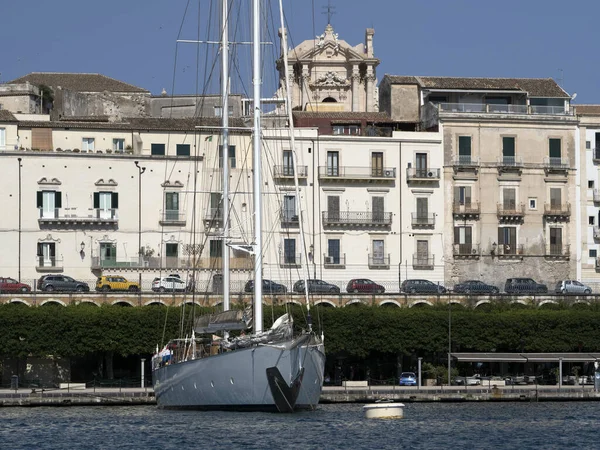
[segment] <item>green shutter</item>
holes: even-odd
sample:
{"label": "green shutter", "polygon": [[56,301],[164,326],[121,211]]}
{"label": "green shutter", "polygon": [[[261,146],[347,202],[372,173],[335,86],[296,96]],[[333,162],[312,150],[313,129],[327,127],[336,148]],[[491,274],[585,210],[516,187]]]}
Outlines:
{"label": "green shutter", "polygon": [[553,138],[549,139],[549,157],[552,158],[561,158],[561,139],[560,139]]}
{"label": "green shutter", "polygon": [[514,157],[515,155],[515,138],[513,137],[504,137],[502,138],[503,146],[503,156],[506,157]]}
{"label": "green shutter", "polygon": [[60,191],[56,191],[58,192],[55,192],[55,208],[61,208],[62,206],[62,194]]}
{"label": "green shutter", "polygon": [[43,208],[43,192],[41,191],[37,191],[37,199],[36,204],[37,208]]}
{"label": "green shutter", "polygon": [[114,209],[118,209],[118,193],[114,192],[111,195],[111,208]]}
{"label": "green shutter", "polygon": [[471,156],[471,137],[469,136],[459,136],[459,156]]}
{"label": "green shutter", "polygon": [[100,193],[98,192],[94,192],[93,195],[93,208],[97,209],[100,207],[99,204],[99,197]]}

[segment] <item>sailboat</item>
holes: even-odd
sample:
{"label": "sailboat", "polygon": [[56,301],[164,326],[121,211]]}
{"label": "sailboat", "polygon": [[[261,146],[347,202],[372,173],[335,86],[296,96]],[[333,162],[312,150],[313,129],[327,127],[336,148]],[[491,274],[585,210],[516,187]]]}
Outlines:
{"label": "sailboat", "polygon": [[[274,321],[271,329],[263,330],[262,278],[262,215],[261,170],[254,170],[253,190],[254,218],[254,237],[253,250],[255,274],[253,311],[229,310],[229,293],[228,262],[223,258],[223,313],[198,317],[191,332],[191,337],[173,340],[152,357],[153,382],[156,400],[159,407],[165,408],[217,410],[292,412],[303,409],[314,409],[319,402],[324,376],[325,353],[322,335],[318,335],[312,330],[308,292],[306,299],[308,329],[295,334],[291,315],[285,314]],[[253,111],[253,162],[255,168],[261,168],[261,125],[260,58],[261,54],[260,27],[262,0],[253,0]],[[222,0],[222,80],[228,80],[228,0]],[[222,112],[223,148],[228,149],[228,85],[222,81]],[[223,201],[224,223],[228,224],[228,154],[223,150]],[[229,338],[229,331],[247,329],[253,318],[252,334]],[[287,69],[287,45],[284,40],[282,58]],[[228,240],[228,226],[224,225],[224,241]],[[292,149],[294,145],[293,129],[290,136]],[[287,89],[287,105],[291,105],[288,88]],[[196,334],[209,336],[197,339]],[[280,18],[283,26],[283,15],[280,11]],[[295,185],[298,190],[297,171]],[[213,335],[221,331],[223,336]]]}

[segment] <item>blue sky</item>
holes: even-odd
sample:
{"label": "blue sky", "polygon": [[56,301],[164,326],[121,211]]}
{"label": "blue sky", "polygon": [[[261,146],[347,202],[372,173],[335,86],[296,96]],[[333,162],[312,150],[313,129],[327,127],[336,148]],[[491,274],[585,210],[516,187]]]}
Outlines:
{"label": "blue sky", "polygon": [[[551,77],[558,80],[569,93],[578,93],[575,103],[600,103],[600,59],[598,55],[598,18],[600,14],[600,0],[575,0],[568,2],[553,0],[430,0],[426,2],[411,0],[330,0],[336,11],[331,21],[340,38],[354,45],[363,41],[366,27],[375,27],[375,54],[382,61],[377,70],[378,80],[386,73],[404,75],[511,77]],[[176,73],[176,93],[193,93],[193,67],[181,62],[184,57],[191,57],[190,50],[178,52],[178,65],[174,65],[175,43],[188,0],[105,0],[94,2],[75,0],[21,0],[15,3],[4,0],[0,17],[0,40],[2,47],[0,62],[0,81],[5,82],[34,71],[101,73],[147,89],[156,95],[165,87],[170,94]],[[328,21],[323,9],[328,0],[284,0],[292,39],[297,43],[321,33]],[[183,27],[191,33],[181,37],[193,38],[193,29]]]}

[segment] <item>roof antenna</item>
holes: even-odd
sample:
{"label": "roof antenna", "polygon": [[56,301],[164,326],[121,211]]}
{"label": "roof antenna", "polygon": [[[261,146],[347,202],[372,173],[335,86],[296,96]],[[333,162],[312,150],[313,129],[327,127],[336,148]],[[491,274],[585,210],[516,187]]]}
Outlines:
{"label": "roof antenna", "polygon": [[560,68],[558,69],[557,69],[560,73],[560,78],[558,78],[558,84],[562,87],[563,87],[564,81],[564,70]]}

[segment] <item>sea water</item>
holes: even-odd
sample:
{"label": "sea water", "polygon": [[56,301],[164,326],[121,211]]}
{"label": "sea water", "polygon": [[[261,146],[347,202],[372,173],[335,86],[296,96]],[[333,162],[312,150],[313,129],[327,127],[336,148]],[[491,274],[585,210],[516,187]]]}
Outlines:
{"label": "sea water", "polygon": [[361,404],[320,405],[316,411],[290,414],[177,411],[162,410],[152,406],[0,408],[0,448],[7,449],[273,449],[281,448],[308,449],[481,448],[549,449],[554,448],[598,448],[600,444],[600,402],[542,402],[538,403],[406,403],[403,419],[365,419]]}

